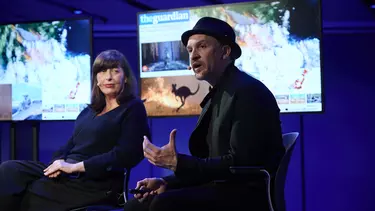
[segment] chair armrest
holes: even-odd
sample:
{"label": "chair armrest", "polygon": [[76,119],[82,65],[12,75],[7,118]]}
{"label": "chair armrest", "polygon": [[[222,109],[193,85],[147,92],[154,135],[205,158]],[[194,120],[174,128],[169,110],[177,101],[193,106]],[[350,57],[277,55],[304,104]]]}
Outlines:
{"label": "chair armrest", "polygon": [[231,173],[236,175],[251,174],[268,174],[268,173],[263,167],[249,166],[232,166],[230,167],[229,168]]}
{"label": "chair armrest", "polygon": [[229,168],[231,173],[235,175],[242,175],[240,176],[247,175],[264,175],[265,177],[267,188],[267,192],[268,202],[270,207],[270,211],[274,211],[271,198],[271,177],[269,173],[264,167],[248,166],[230,166]]}

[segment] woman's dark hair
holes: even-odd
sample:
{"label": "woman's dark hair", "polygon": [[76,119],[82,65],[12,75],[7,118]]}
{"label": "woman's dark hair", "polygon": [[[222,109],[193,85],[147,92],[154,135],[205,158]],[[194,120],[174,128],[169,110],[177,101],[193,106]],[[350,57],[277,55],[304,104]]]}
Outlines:
{"label": "woman's dark hair", "polygon": [[116,99],[118,104],[121,104],[125,102],[130,98],[137,96],[137,82],[132,71],[130,66],[125,56],[120,52],[116,50],[107,50],[102,52],[98,55],[93,63],[92,72],[92,91],[91,102],[90,107],[98,113],[99,113],[103,110],[106,104],[105,97],[101,90],[97,85],[98,81],[96,76],[101,71],[113,68],[121,68],[124,72],[124,79],[122,83],[122,87]]}

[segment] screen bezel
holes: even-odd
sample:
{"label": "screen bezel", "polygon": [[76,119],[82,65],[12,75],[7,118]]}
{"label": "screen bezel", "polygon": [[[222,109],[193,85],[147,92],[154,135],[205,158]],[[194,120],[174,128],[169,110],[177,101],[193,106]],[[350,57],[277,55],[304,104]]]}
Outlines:
{"label": "screen bezel", "polygon": [[[90,92],[91,94],[92,84],[92,73],[93,53],[93,18],[89,16],[81,16],[77,17],[60,18],[52,19],[42,19],[36,20],[18,21],[4,22],[0,22],[0,25],[21,24],[39,23],[43,22],[64,21],[84,20],[88,20],[89,22],[89,41],[90,45],[89,49],[90,59],[90,88]],[[27,122],[37,123],[46,122],[62,122],[60,121],[69,122],[77,120],[75,119],[61,119],[45,120],[41,119],[37,120],[33,119],[34,120],[15,120],[11,119],[13,120],[0,120],[0,123],[6,123]]]}
{"label": "screen bezel", "polygon": [[[137,12],[136,16],[137,26],[137,56],[138,58],[137,67],[139,75],[139,86],[138,84],[139,91],[139,95],[140,99],[142,95],[142,87],[140,69],[141,62],[140,57],[140,53],[141,49],[140,49],[139,26],[140,28],[139,20],[139,16],[143,14],[149,14],[162,12],[166,12],[180,10],[187,10],[197,8],[207,8],[221,6],[230,5],[253,4],[274,2],[276,0],[263,0],[259,1],[245,2],[227,3],[210,5],[203,6],[189,7],[185,7],[169,9],[154,10],[148,11],[143,11]],[[322,43],[323,37],[323,28],[322,13],[322,9],[321,0],[317,0],[317,5],[318,13],[317,20],[319,24],[319,32],[318,30],[320,53],[319,51],[320,57],[320,66],[321,96],[321,111],[302,111],[284,112],[280,109],[280,115],[303,114],[321,114],[325,113],[325,100],[324,81],[323,72],[324,74],[323,61],[323,47]],[[162,115],[154,116],[148,115],[148,117],[153,118],[164,118],[169,117],[167,118],[190,117],[196,117],[201,114],[192,114],[190,115]]]}

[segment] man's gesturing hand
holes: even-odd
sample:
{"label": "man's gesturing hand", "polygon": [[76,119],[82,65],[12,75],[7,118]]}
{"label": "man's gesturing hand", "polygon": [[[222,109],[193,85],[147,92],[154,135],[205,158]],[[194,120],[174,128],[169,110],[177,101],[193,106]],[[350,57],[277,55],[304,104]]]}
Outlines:
{"label": "man's gesturing hand", "polygon": [[176,170],[177,162],[177,156],[175,142],[176,133],[177,129],[175,129],[171,131],[170,136],[169,143],[160,148],[151,143],[145,135],[144,138],[143,147],[144,155],[148,160],[153,165],[169,169],[174,171]]}

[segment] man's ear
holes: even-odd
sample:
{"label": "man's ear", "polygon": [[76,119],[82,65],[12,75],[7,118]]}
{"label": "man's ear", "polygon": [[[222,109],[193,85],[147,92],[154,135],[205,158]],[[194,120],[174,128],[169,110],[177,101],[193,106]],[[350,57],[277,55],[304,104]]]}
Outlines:
{"label": "man's ear", "polygon": [[223,51],[222,59],[226,59],[230,58],[231,51],[231,47],[229,45],[225,45],[222,47]]}

